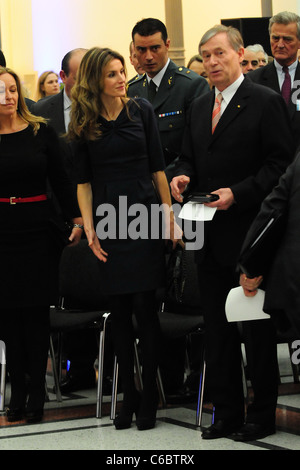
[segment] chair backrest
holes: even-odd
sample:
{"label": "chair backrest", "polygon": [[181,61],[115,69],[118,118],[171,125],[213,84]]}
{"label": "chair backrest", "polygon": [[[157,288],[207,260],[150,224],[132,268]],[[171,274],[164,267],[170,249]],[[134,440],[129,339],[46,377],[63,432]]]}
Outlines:
{"label": "chair backrest", "polygon": [[107,297],[101,289],[101,279],[99,267],[99,261],[88,246],[87,240],[81,240],[76,246],[67,246],[63,251],[60,262],[59,277],[59,286],[60,294],[64,299],[64,306],[71,308],[89,307],[94,308],[107,308]]}

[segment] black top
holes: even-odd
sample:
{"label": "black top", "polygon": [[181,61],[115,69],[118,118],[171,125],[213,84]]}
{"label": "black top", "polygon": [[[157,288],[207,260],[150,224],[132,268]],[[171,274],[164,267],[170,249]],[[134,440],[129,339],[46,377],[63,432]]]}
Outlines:
{"label": "black top", "polygon": [[[150,214],[154,204],[160,205],[153,185],[151,174],[157,171],[164,170],[164,160],[159,135],[155,118],[151,105],[144,99],[130,100],[128,105],[130,118],[125,107],[115,121],[108,121],[100,116],[102,135],[98,140],[78,144],[76,151],[76,159],[78,167],[78,183],[91,182],[93,194],[93,208],[95,228],[103,249],[108,252],[108,263],[99,263],[104,278],[102,286],[105,293],[127,293],[153,289],[161,285],[164,259],[162,239],[151,239],[151,225]],[[140,238],[134,239],[130,230],[130,223],[136,218],[128,216],[128,211],[134,204],[141,204],[143,209],[141,214],[142,234]],[[145,236],[144,228],[147,232]]]}
{"label": "black top", "polygon": [[[47,193],[47,177],[51,184],[64,209],[66,220],[80,215],[76,200],[70,191],[71,185],[62,164],[58,139],[54,130],[49,126],[42,124],[36,136],[34,136],[31,126],[22,131],[10,134],[0,135],[0,197],[25,197],[43,194]],[[5,224],[1,224],[0,231],[9,231],[13,230],[22,231],[28,228],[38,227],[43,222],[48,219],[49,214],[45,209],[49,204],[40,203],[18,204],[12,207],[10,204],[0,203],[0,215]]]}
{"label": "black top", "polygon": [[[49,261],[57,261],[58,254],[54,248],[54,234],[53,229],[49,221],[51,217],[51,206],[48,201],[21,203],[13,205],[0,201],[0,257],[1,261],[0,282],[1,304],[8,307],[38,305],[47,305],[50,300],[49,293],[49,288],[53,280],[51,276],[58,275]],[[55,132],[51,127],[42,124],[35,137],[31,125],[19,132],[8,134],[0,135],[0,198],[37,196],[46,193],[48,177],[65,212],[66,219],[80,216],[77,202],[71,190],[71,184],[64,170],[59,150],[59,142]]]}

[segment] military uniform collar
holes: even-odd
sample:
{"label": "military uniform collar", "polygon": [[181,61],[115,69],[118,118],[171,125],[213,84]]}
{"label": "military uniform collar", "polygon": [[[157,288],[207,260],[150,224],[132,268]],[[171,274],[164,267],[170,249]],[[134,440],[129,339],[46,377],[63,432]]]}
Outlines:
{"label": "military uniform collar", "polygon": [[[158,89],[158,87],[159,87],[163,77],[169,65],[170,61],[169,57],[167,61],[167,62],[163,68],[152,78],[152,80]],[[146,73],[146,77],[148,82],[149,83],[151,79]]]}

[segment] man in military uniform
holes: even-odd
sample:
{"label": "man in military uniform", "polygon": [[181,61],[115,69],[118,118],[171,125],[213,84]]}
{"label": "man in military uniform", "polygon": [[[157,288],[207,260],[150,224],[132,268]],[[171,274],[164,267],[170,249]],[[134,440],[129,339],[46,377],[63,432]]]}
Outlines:
{"label": "man in military uniform", "polygon": [[174,163],[181,150],[181,146],[188,109],[194,98],[210,91],[206,80],[185,67],[179,66],[169,59],[168,54],[170,43],[165,25],[160,20],[150,18],[142,20],[136,24],[132,31],[132,37],[137,58],[145,74],[128,84],[128,97],[142,97],[148,99],[152,104],[157,117],[160,135],[166,162],[166,173],[168,180],[172,181]]}
{"label": "man in military uniform", "polygon": [[[142,20],[136,24],[132,31],[132,35],[136,56],[145,74],[128,83],[128,96],[134,98],[139,97],[148,99],[152,104],[158,123],[161,141],[164,152],[166,164],[166,176],[170,182],[174,175],[175,163],[181,151],[181,147],[188,109],[192,101],[197,97],[210,91],[207,81],[202,77],[185,67],[179,66],[169,59],[168,55],[170,43],[165,25],[158,19],[149,18]],[[164,338],[161,354],[160,366],[167,402],[172,403],[183,402],[189,398],[184,385],[185,339],[168,340]]]}
{"label": "man in military uniform", "polygon": [[141,77],[144,75],[144,71],[140,65],[137,59],[136,53],[134,47],[133,41],[131,41],[130,44],[129,48],[130,54],[129,59],[131,64],[134,68],[136,72],[136,75],[128,81],[128,85],[132,82]]}

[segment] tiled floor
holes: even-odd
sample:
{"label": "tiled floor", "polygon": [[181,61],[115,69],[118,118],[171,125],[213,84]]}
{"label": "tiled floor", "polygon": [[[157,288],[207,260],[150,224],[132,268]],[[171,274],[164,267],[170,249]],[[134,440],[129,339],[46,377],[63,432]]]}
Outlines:
{"label": "tiled floor", "polygon": [[[200,450],[300,450],[300,384],[293,383],[286,345],[281,345],[279,351],[281,378],[282,383],[279,387],[280,394],[277,413],[277,430],[276,434],[261,440],[248,443],[237,443],[227,438],[210,441],[201,440],[201,430],[195,426],[196,411],[196,403],[183,406],[175,406],[159,410],[157,425],[154,429],[147,431],[138,431],[133,422],[131,429],[120,431],[116,431],[110,418],[110,398],[106,396],[103,408],[103,416],[100,420],[95,417],[95,410],[96,390],[82,391],[64,398],[62,403],[57,403],[54,395],[50,393],[50,401],[46,404],[44,420],[39,424],[33,424],[29,425],[24,422],[9,424],[4,416],[0,416],[0,450],[103,450],[106,459],[116,458],[121,455],[119,451],[128,451],[125,455],[151,459],[155,460],[158,451],[166,451],[171,455],[189,455],[193,462],[200,457]],[[208,426],[211,421],[211,405],[206,403],[202,426]],[[51,377],[48,376],[49,386],[51,386]],[[146,458],[144,451],[149,451]]]}

